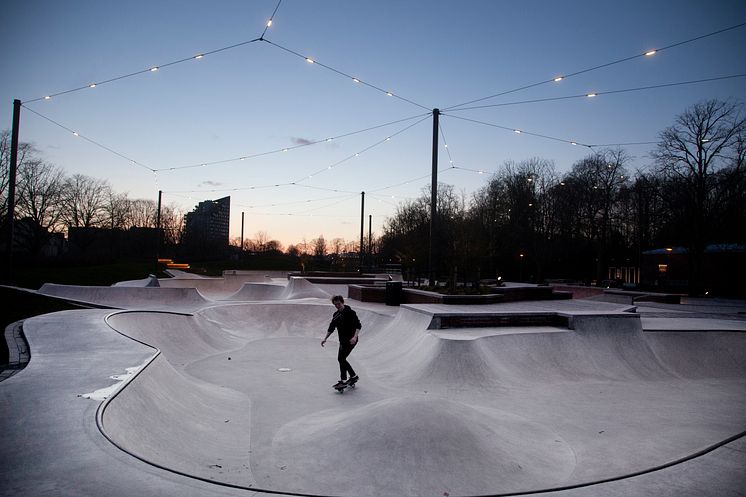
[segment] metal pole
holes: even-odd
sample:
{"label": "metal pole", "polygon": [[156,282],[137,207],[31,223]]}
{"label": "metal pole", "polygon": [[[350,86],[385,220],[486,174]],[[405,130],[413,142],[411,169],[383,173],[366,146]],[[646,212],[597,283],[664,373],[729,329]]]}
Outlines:
{"label": "metal pole", "polygon": [[241,219],[241,252],[245,251],[244,250],[244,212],[242,212]]}
{"label": "metal pole", "polygon": [[429,268],[428,272],[429,284],[433,285],[436,277],[437,265],[437,251],[436,247],[437,231],[437,193],[438,181],[437,177],[438,157],[438,141],[439,119],[440,111],[436,107],[433,111],[433,129],[432,152],[431,201],[430,224],[429,257]]}
{"label": "metal pole", "polygon": [[7,230],[7,268],[6,279],[7,283],[12,284],[13,280],[13,256],[14,234],[15,197],[16,193],[16,177],[18,150],[18,142],[21,101],[16,98],[13,102],[13,110],[9,172],[8,189]]}
{"label": "metal pole", "polygon": [[155,272],[153,275],[157,277],[159,266],[160,253],[161,243],[161,216],[162,194],[162,190],[159,190],[158,195],[157,211],[156,228],[156,238],[157,236],[156,245]]}
{"label": "metal pole", "polygon": [[369,215],[369,227],[368,240],[369,266],[373,265],[372,264],[372,215]]}
{"label": "metal pole", "polygon": [[361,214],[360,237],[360,266],[359,270],[361,274],[363,270],[364,243],[364,212],[365,194],[364,190],[361,194]]}

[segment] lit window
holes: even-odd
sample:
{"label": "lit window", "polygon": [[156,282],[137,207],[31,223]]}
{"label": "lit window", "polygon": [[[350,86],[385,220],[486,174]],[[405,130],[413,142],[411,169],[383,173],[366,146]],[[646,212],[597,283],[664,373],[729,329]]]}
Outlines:
{"label": "lit window", "polygon": [[659,264],[658,267],[658,272],[663,274],[666,273],[667,273],[667,269],[668,265],[666,264]]}

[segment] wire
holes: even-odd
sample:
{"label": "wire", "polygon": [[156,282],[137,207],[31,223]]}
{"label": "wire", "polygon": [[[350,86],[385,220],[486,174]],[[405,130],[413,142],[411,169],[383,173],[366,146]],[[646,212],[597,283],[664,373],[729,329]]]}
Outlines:
{"label": "wire", "polygon": [[338,135],[293,146],[280,148],[255,154],[250,155],[195,164],[183,165],[157,169],[157,171],[170,171],[193,168],[226,164],[232,162],[247,160],[297,149],[315,145],[351,136],[369,131],[422,117],[423,113],[418,115],[405,118],[369,127],[359,130]]}
{"label": "wire", "polygon": [[22,102],[25,103],[30,103],[42,100],[48,100],[55,97],[83,90],[97,87],[101,85],[113,82],[143,74],[157,71],[161,69],[189,61],[198,60],[206,56],[210,55],[260,41],[260,37],[254,39],[245,41],[210,51],[201,53],[188,57],[158,65],[152,66],[146,69],[119,76],[78,87],[66,90]]}
{"label": "wire", "polygon": [[[314,199],[299,200],[280,203],[275,203],[255,205],[247,205],[243,204],[235,203],[235,205],[240,206],[251,209],[259,207],[273,207],[289,205],[302,204],[310,203],[320,201],[332,200],[336,200],[342,198],[350,198],[350,194],[342,196],[337,196]],[[358,196],[358,193],[353,194]]]}
{"label": "wire", "polygon": [[310,179],[315,176],[333,169],[338,166],[352,159],[357,157],[370,150],[380,145],[389,141],[393,138],[403,133],[426,120],[431,116],[428,114],[418,121],[379,141],[345,158],[324,168],[318,170],[304,177],[293,182],[295,185],[303,181]]}
{"label": "wire", "polygon": [[268,29],[272,24],[275,16],[283,0],[279,0],[274,10],[267,23],[266,24],[261,36],[260,36],[259,40],[262,40]]}
{"label": "wire", "polygon": [[746,73],[724,76],[700,79],[681,82],[668,83],[616,90],[600,91],[595,91],[592,93],[577,94],[573,95],[535,99],[519,101],[468,107],[464,107],[456,109],[452,109],[451,112],[489,108],[517,105],[531,103],[537,103],[570,99],[587,98],[591,95],[596,96],[625,93],[632,92],[671,87],[689,85],[722,80],[746,77]]}
{"label": "wire", "polygon": [[454,110],[459,107],[505,95],[542,85],[563,80],[568,78],[635,59],[658,53],[663,51],[669,49],[700,40],[708,37],[717,35],[725,32],[746,26],[746,22],[725,28],[703,35],[679,42],[668,45],[664,47],[638,54],[626,57],[560,76],[550,79],[522,86],[509,90],[448,107],[442,110],[447,111]]}
{"label": "wire", "polygon": [[384,89],[375,85],[366,82],[357,78],[311,58],[273,42],[265,38],[262,39],[262,40],[278,48],[305,60],[310,63],[317,65],[353,81],[354,83],[361,84],[376,90],[388,96],[393,97],[426,110],[431,111],[431,108],[425,106]]}
{"label": "wire", "polygon": [[73,130],[34,110],[27,106],[22,104],[22,106],[32,113],[65,130],[73,134],[73,135],[86,141],[117,156],[126,160],[132,164],[139,166],[154,173],[158,171],[146,165],[145,165],[106,146]]}
{"label": "wire", "polygon": [[579,142],[531,132],[514,128],[507,127],[495,124],[448,114],[440,114],[450,117],[474,123],[506,130],[519,134],[525,134],[542,138],[574,145],[582,146],[591,148],[591,145],[585,144]]}

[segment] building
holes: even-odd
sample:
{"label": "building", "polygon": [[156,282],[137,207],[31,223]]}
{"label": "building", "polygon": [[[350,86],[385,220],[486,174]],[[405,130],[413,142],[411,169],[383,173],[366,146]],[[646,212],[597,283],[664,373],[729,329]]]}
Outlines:
{"label": "building", "polygon": [[[723,295],[743,298],[746,294],[746,245],[734,244],[712,244],[705,247],[703,264],[704,288],[710,295]],[[668,291],[688,292],[690,263],[688,249],[683,247],[667,247],[642,252],[641,284],[647,288],[655,288]]]}
{"label": "building", "polygon": [[185,215],[185,225],[183,243],[189,257],[200,259],[213,259],[225,257],[229,242],[230,204],[230,196],[216,200],[208,200],[201,202],[190,212]]}

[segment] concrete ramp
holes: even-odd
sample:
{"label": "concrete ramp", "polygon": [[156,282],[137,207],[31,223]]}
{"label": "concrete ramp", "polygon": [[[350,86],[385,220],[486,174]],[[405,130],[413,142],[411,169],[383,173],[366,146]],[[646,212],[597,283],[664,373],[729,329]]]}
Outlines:
{"label": "concrete ramp", "polygon": [[[107,405],[103,420],[106,434],[137,456],[172,470],[253,490],[321,495],[396,496],[495,494],[538,491],[620,477],[684,458],[746,430],[746,360],[746,344],[741,334],[724,336],[687,333],[685,338],[642,332],[639,316],[610,308],[607,316],[576,303],[542,304],[540,311],[570,314],[572,326],[512,326],[444,329],[433,325],[441,307],[401,308],[395,318],[356,308],[364,325],[359,344],[349,359],[362,378],[358,386],[341,395],[329,388],[338,376],[335,345],[318,346],[334,309],[329,303],[276,301],[227,304],[205,308],[192,315],[139,312],[119,313],[108,318],[109,325],[124,334],[158,347],[162,354]],[[500,305],[481,310],[487,316],[516,312]]]}
{"label": "concrete ramp", "polygon": [[180,310],[195,309],[207,305],[208,301],[194,288],[127,287],[123,286],[89,286],[65,285],[46,283],[37,292],[41,294],[92,307],[97,307],[123,309],[169,309]]}
{"label": "concrete ramp", "polygon": [[156,287],[160,286],[158,280],[155,276],[151,275],[148,277],[143,279],[137,280],[130,280],[118,282],[113,284],[112,286],[127,287]]}
{"label": "concrete ramp", "polygon": [[271,282],[270,278],[262,274],[246,273],[226,272],[223,277],[213,278],[198,276],[188,277],[189,273],[181,274],[177,277],[173,278],[162,278],[158,280],[160,286],[168,288],[195,288],[203,295],[212,299],[222,299],[231,296],[241,288],[244,283],[251,282]]}
{"label": "concrete ramp", "polygon": [[291,277],[288,281],[286,285],[255,283],[244,283],[242,287],[237,292],[226,299],[233,301],[252,301],[275,300],[290,300],[308,298],[331,298],[330,294],[314,284],[301,277]]}

